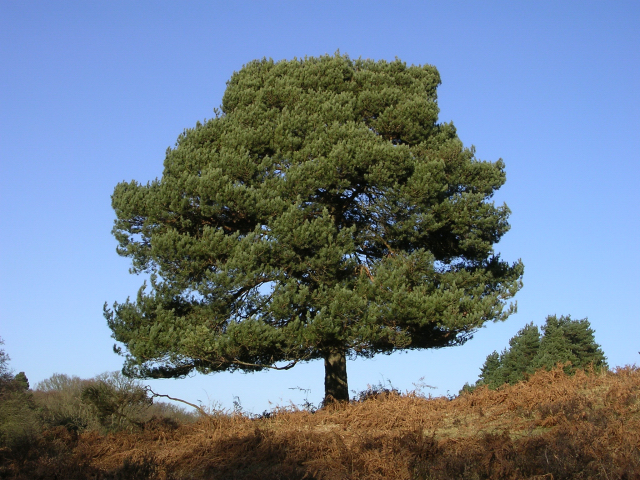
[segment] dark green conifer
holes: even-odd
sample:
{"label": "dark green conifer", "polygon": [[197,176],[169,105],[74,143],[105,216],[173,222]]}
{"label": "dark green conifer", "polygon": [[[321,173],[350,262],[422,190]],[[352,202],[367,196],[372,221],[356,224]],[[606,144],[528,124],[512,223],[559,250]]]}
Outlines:
{"label": "dark green conifer", "polygon": [[403,349],[434,348],[462,344],[487,321],[504,320],[515,308],[506,302],[521,288],[522,263],[507,264],[492,249],[508,229],[509,208],[492,203],[492,195],[505,181],[504,162],[479,161],[461,142],[452,123],[439,123],[436,90],[441,78],[433,66],[408,66],[400,61],[353,60],[343,55],[276,62],[265,60],[248,63],[229,80],[219,115],[186,131],[166,154],[163,177],[145,185],[134,181],[117,184],[112,199],[117,218],[113,232],[119,243],[118,253],[132,258],[132,272],[152,272],[150,288],[141,287],[137,299],[104,310],[115,339],[126,347],[126,374],[143,377],[181,377],[194,370],[205,373],[227,370],[287,369],[301,361],[325,359],[325,399],[348,400],[346,357],[371,356]]}
{"label": "dark green conifer", "polygon": [[[12,376],[8,365],[10,360],[9,355],[3,350],[5,349],[0,349],[0,387],[11,380]],[[4,345],[4,341],[0,337],[0,346]]]}
{"label": "dark green conifer", "polygon": [[[7,447],[9,452],[11,448],[27,445],[37,436],[39,429],[36,407],[32,394],[29,390],[29,384],[26,376],[23,371],[14,376],[8,365],[10,358],[3,349],[0,349],[0,452]],[[4,344],[0,337],[0,346]]]}
{"label": "dark green conifer", "polygon": [[488,355],[482,368],[481,369],[480,379],[478,384],[486,385],[493,387],[505,383],[503,372],[501,368],[501,356],[495,351],[489,355]]}
{"label": "dark green conifer", "polygon": [[481,370],[480,378],[474,386],[465,385],[463,391],[471,391],[476,387],[484,385],[494,389],[506,383],[511,384],[517,383],[541,368],[551,369],[559,363],[566,364],[565,370],[569,375],[579,369],[585,369],[591,365],[597,369],[607,367],[606,360],[601,348],[595,341],[594,333],[587,319],[571,320],[570,316],[558,318],[554,315],[547,317],[541,339],[539,328],[532,323],[525,326],[509,342],[509,348],[504,350],[500,355],[495,351],[488,356]]}
{"label": "dark green conifer", "polygon": [[565,370],[568,374],[579,368],[583,369],[591,365],[598,369],[607,367],[606,359],[600,347],[595,341],[594,333],[587,319],[577,320],[572,320],[570,316],[562,316],[558,318],[553,315],[547,317],[546,322],[543,328],[544,334],[541,341],[538,353],[532,362],[532,368],[536,370],[542,368],[551,369],[559,363],[571,363],[565,366]]}
{"label": "dark green conifer", "polygon": [[513,384],[524,379],[526,373],[533,373],[531,367],[533,359],[536,357],[540,346],[540,333],[538,327],[531,323],[520,330],[517,335],[512,338],[509,343],[509,348],[501,359],[501,367],[503,370],[503,378],[506,383]]}
{"label": "dark green conifer", "polygon": [[18,385],[19,389],[24,391],[28,391],[30,387],[28,379],[26,376],[25,372],[19,372],[14,378],[14,382]]}
{"label": "dark green conifer", "polygon": [[485,385],[494,388],[506,383],[513,384],[523,379],[527,373],[532,373],[531,364],[538,351],[540,343],[540,334],[537,326],[531,323],[522,328],[509,342],[509,348],[505,350],[500,354],[496,351],[487,356],[486,360],[481,370],[481,374],[476,386]]}

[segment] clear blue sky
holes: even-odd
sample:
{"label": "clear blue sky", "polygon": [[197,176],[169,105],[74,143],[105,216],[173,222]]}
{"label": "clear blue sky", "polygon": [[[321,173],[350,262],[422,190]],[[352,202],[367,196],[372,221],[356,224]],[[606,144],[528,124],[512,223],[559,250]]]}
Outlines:
{"label": "clear blue sky", "polygon": [[[396,56],[410,64],[435,64],[442,76],[439,98],[442,121],[453,121],[464,144],[476,146],[479,159],[506,161],[507,181],[495,200],[512,208],[511,230],[496,247],[505,259],[525,261],[524,289],[517,296],[519,312],[504,323],[488,325],[463,347],[392,355],[348,363],[350,389],[359,390],[385,379],[404,391],[419,379],[438,388],[432,394],[457,393],[464,383],[475,381],[486,355],[507,345],[509,339],[529,321],[541,325],[548,314],[570,314],[575,318],[588,317],[612,367],[640,361],[640,272],[640,27],[640,4],[636,1],[597,2],[429,1],[236,1],[232,2],[108,1],[21,2],[1,0],[0,11],[0,332],[15,371],[25,371],[32,385],[56,372],[86,377],[121,368],[121,358],[111,352],[113,341],[102,314],[102,304],[134,296],[143,279],[128,274],[128,260],[116,256],[110,196],[117,182],[133,179],[144,182],[161,175],[165,151],[185,128],[214,115],[230,75],[252,59],[270,57],[276,60],[341,52],[356,57],[393,60]],[[323,393],[323,365],[314,361],[287,372],[240,373],[153,382],[154,389],[193,401],[217,402],[228,408],[237,395],[246,409],[258,413],[273,404],[300,403],[305,395],[293,388],[310,389],[308,400],[318,403]]]}

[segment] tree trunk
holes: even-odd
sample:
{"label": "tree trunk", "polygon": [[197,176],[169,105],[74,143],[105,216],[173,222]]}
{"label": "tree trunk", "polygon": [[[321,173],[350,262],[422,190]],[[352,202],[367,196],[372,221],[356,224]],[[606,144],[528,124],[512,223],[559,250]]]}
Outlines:
{"label": "tree trunk", "polygon": [[331,351],[324,354],[325,375],[325,397],[323,402],[324,406],[336,401],[349,401],[349,395],[347,379],[346,360],[345,352],[335,351]]}

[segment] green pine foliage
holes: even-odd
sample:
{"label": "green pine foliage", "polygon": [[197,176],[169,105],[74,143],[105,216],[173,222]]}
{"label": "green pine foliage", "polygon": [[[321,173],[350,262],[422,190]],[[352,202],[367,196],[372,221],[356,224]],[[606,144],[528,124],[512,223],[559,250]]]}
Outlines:
{"label": "green pine foliage", "polygon": [[491,202],[493,194],[505,181],[504,163],[478,160],[471,149],[463,146],[452,123],[439,123],[436,90],[441,78],[434,66],[408,66],[399,60],[391,62],[354,59],[338,55],[288,61],[254,60],[231,76],[217,117],[182,132],[175,147],[167,150],[162,177],[144,185],[133,181],[117,184],[111,201],[117,217],[113,232],[119,243],[118,253],[131,259],[133,273],[151,272],[150,285],[143,284],[136,299],[104,307],[106,319],[126,359],[124,373],[142,378],[182,377],[194,370],[205,373],[229,370],[257,371],[266,368],[289,368],[301,361],[325,359],[327,395],[348,400],[345,358],[412,349],[461,345],[487,321],[505,320],[516,308],[508,301],[521,287],[523,264],[503,262],[492,248],[508,230],[509,208]]}
{"label": "green pine foliage", "polygon": [[[10,356],[3,350],[5,349],[0,349],[0,386],[4,387],[4,385],[12,379],[11,370],[10,372],[9,366]],[[4,345],[4,341],[0,337],[0,345]]]}
{"label": "green pine foliage", "polygon": [[538,354],[532,363],[532,368],[536,370],[543,367],[548,369],[559,363],[571,363],[564,369],[568,373],[578,368],[585,368],[592,364],[595,368],[606,368],[607,364],[603,351],[595,341],[594,333],[587,319],[577,320],[571,320],[570,316],[557,318],[555,315],[547,317],[546,323],[543,328],[544,336],[542,337]]}
{"label": "green pine foliage", "polygon": [[531,363],[536,356],[540,345],[540,333],[537,327],[532,323],[527,325],[515,336],[509,341],[509,348],[502,352],[499,358],[498,367],[487,371],[483,381],[490,385],[495,386],[505,383],[513,384],[523,379],[524,373],[532,373],[530,367]]}
{"label": "green pine foliage", "polygon": [[19,386],[23,391],[28,391],[30,388],[29,382],[27,377],[26,376],[25,372],[19,372],[14,378],[14,380]]}
{"label": "green pine foliage", "polygon": [[[495,351],[488,356],[481,370],[480,378],[474,387],[485,385],[493,389],[505,384],[513,384],[523,380],[529,375],[542,368],[549,370],[559,364],[563,364],[566,374],[572,374],[578,369],[586,369],[592,366],[597,369],[607,368],[606,358],[600,347],[595,341],[594,333],[587,319],[573,320],[568,316],[559,318],[554,315],[547,317],[541,333],[532,322],[519,331],[509,342],[509,347],[500,354]],[[473,390],[474,386],[465,385],[463,391]]]}

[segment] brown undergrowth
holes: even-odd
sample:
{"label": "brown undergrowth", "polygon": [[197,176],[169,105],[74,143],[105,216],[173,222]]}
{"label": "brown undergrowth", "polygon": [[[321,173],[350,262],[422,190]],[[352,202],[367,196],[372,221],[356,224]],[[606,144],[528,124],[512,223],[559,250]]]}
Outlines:
{"label": "brown undergrowth", "polygon": [[36,445],[25,446],[24,451],[0,452],[0,478],[27,479],[302,479],[554,479],[640,479],[640,368],[624,367],[612,372],[588,375],[582,372],[568,378],[560,369],[538,372],[526,382],[493,390],[482,389],[454,398],[427,398],[414,394],[386,394],[364,401],[328,407],[315,412],[282,410],[265,418],[253,419],[240,415],[217,415],[186,425],[159,421],[149,422],[141,432],[104,435],[96,433],[72,434],[62,427],[46,432]]}

